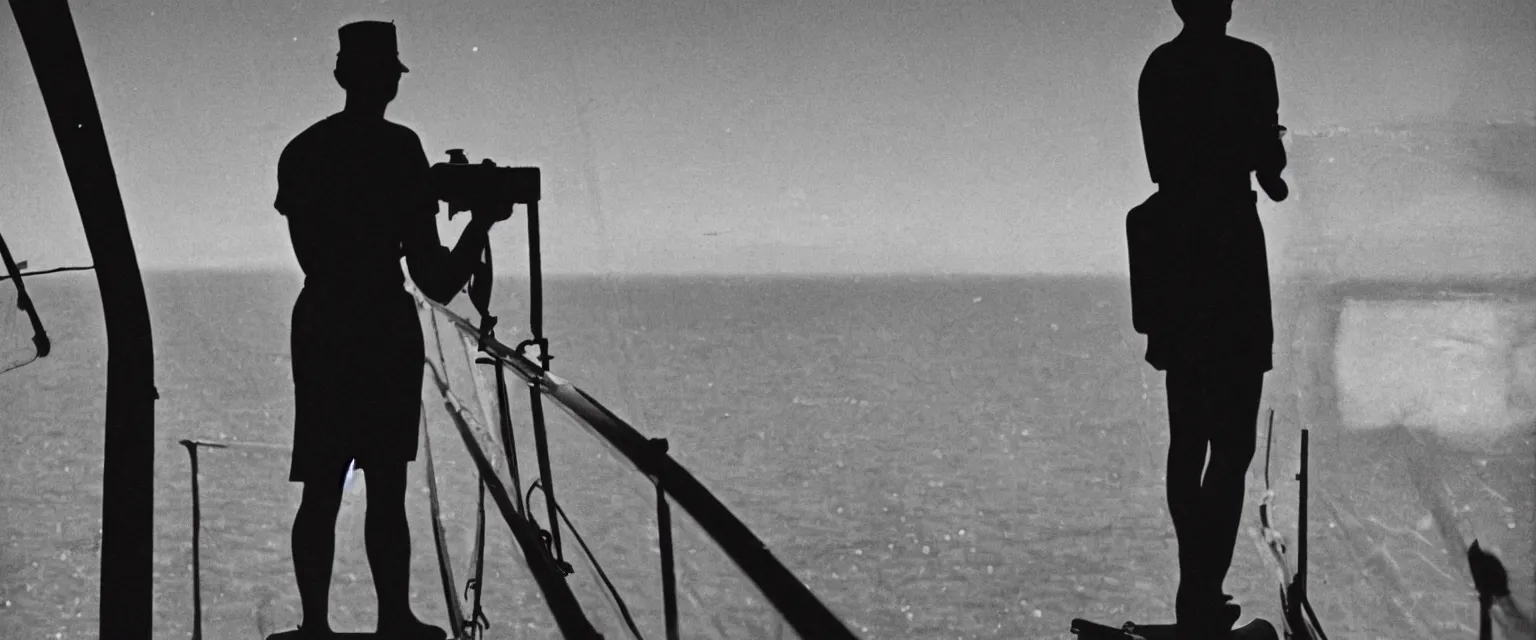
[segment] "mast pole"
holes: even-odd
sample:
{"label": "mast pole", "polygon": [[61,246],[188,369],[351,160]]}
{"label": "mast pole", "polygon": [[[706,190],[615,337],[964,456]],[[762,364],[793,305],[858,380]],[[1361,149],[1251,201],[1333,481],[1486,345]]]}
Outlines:
{"label": "mast pole", "polygon": [[103,494],[99,638],[149,640],[152,632],[152,577],[154,428],[153,343],[145,293],[100,114],[67,0],[10,0],[10,4],[34,70],[81,217],[101,294],[108,347]]}

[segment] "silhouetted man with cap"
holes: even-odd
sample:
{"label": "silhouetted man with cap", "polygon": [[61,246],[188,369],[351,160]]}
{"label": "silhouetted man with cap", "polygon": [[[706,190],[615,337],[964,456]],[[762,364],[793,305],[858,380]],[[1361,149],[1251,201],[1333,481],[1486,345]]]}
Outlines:
{"label": "silhouetted man with cap", "polygon": [[417,134],[383,117],[407,68],[398,59],[393,23],[353,22],[339,29],[340,47],[334,78],[347,91],[345,109],[309,127],[286,146],[279,161],[276,209],[287,218],[295,253],[306,279],[293,311],[291,343],[296,412],[290,481],[304,482],[303,499],[293,523],[293,558],[303,609],[300,637],[328,637],[328,599],[335,540],[335,527],[345,473],[353,460],[367,477],[366,548],[379,603],[379,638],[444,639],[444,631],[418,621],[409,602],[410,539],[404,504],[407,463],[415,459],[422,413],[423,336],[414,302],[404,289],[400,258],[405,256],[413,282],[430,298],[446,304],[466,283],[485,247],[490,226],[510,213],[510,207],[478,206],[452,253],[440,245],[435,219],[439,206],[429,183],[429,165]]}
{"label": "silhouetted man with cap", "polygon": [[1233,0],[1172,0],[1185,26],[1180,35],[1153,51],[1141,74],[1138,94],[1146,157],[1158,192],[1128,215],[1134,326],[1148,337],[1147,362],[1166,373],[1171,437],[1167,473],[1168,504],[1178,540],[1180,579],[1176,602],[1177,622],[1182,638],[1221,637],[1240,617],[1240,609],[1221,588],[1232,559],[1244,500],[1245,474],[1255,452],[1256,422],[1265,372],[1272,369],[1273,332],[1265,240],[1249,175],[1256,172],[1260,185],[1275,202],[1286,198],[1286,186],[1279,176],[1286,163],[1277,119],[1278,99],[1273,61],[1262,47],[1224,34]]}

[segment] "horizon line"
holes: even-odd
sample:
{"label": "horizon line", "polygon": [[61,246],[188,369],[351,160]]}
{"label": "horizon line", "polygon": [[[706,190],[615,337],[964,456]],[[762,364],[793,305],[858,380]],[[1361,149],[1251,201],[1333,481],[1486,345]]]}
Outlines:
{"label": "horizon line", "polygon": [[[608,272],[578,271],[543,272],[543,278],[664,277],[765,277],[798,278],[901,277],[1127,277],[1127,272],[1082,270],[1076,271],[1001,271],[937,270],[929,271],[907,270],[875,271],[686,271],[660,270],[654,271],[637,270]],[[197,265],[193,266],[140,266],[141,274],[166,274],[200,272],[219,272],[249,274],[289,275],[300,278],[305,277],[302,271],[292,268],[260,265],[238,266]],[[496,278],[529,279],[526,273],[496,274]]]}

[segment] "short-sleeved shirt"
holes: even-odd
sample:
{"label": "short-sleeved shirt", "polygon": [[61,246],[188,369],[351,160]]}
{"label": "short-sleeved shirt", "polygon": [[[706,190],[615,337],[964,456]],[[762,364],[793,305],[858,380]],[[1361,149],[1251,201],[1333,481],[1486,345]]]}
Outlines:
{"label": "short-sleeved shirt", "polygon": [[410,128],[382,119],[365,119],[341,111],[313,125],[294,138],[283,150],[278,165],[278,192],[273,206],[289,219],[296,255],[306,275],[306,284],[344,283],[357,286],[388,285],[397,288],[404,280],[399,268],[406,217],[436,215],[439,204],[430,189],[429,165],[418,136]]}
{"label": "short-sleeved shirt", "polygon": [[1249,189],[1248,172],[1258,168],[1255,163],[1263,156],[1259,145],[1275,143],[1272,126],[1277,124],[1278,94],[1272,57],[1259,45],[1226,35],[1207,38],[1182,34],[1152,51],[1139,79],[1138,100],[1146,156],[1152,181],[1161,185],[1198,183],[1205,186],[1213,182],[1239,190]]}
{"label": "short-sleeved shirt", "polygon": [[434,216],[438,206],[430,191],[429,167],[419,139],[409,128],[378,118],[364,119],[342,112],[318,122],[295,137],[282,152],[278,165],[278,192],[274,206],[287,217],[296,255],[305,273],[305,285],[294,305],[290,344],[295,395],[294,440],[290,481],[310,481],[345,468],[350,459],[361,468],[415,459],[418,439],[424,341],[416,308],[402,287],[404,280],[400,260],[408,216]]}
{"label": "short-sleeved shirt", "polygon": [[1127,221],[1132,255],[1133,321],[1138,331],[1148,334],[1147,361],[1159,369],[1188,366],[1233,366],[1269,371],[1272,367],[1273,326],[1265,241],[1248,175],[1263,163],[1283,162],[1283,151],[1274,155],[1275,135],[1278,101],[1273,63],[1268,53],[1257,45],[1230,36],[1194,37],[1183,34],[1153,51],[1141,74],[1138,96],[1145,148],[1151,179],[1160,185],[1159,195],[1133,210]]}

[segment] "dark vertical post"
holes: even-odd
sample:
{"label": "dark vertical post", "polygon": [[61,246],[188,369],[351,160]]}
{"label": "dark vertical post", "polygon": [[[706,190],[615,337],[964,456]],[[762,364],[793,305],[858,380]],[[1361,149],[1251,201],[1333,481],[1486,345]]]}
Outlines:
{"label": "dark vertical post", "polygon": [[660,478],[656,480],[659,542],[662,576],[666,633],[667,640],[679,640],[679,631],[673,546],[669,504]]}
{"label": "dark vertical post", "polygon": [[151,637],[153,588],[152,571],[154,426],[153,343],[143,285],[105,135],[78,35],[66,0],[11,0],[10,4],[42,94],[80,214],[102,298],[108,344],[99,631],[101,639],[147,639]]}
{"label": "dark vertical post", "polygon": [[511,421],[509,401],[505,384],[505,370],[501,358],[489,358],[488,362],[494,365],[496,378],[500,427],[503,440],[503,445],[508,462],[510,478],[514,494],[514,503],[520,516],[528,517],[520,482],[520,472],[517,460],[515,437]]}
{"label": "dark vertical post", "polygon": [[[539,224],[538,202],[526,203],[527,208],[530,282],[530,329],[535,341],[542,341],[544,337],[542,330],[542,275]],[[548,367],[544,345],[540,344],[541,349],[540,358],[544,369],[548,371]]]}
{"label": "dark vertical post", "polygon": [[483,637],[484,630],[489,626],[483,611],[482,601],[484,570],[485,518],[485,509],[486,479],[483,473],[479,473],[476,528],[475,549],[475,574],[466,588],[472,587],[474,591],[474,598],[469,620],[466,622],[468,630],[467,635],[476,640]]}
{"label": "dark vertical post", "polygon": [[195,442],[185,439],[179,442],[188,449],[191,463],[191,489],[193,500],[192,556],[194,591],[193,595],[194,603],[194,617],[193,640],[202,640],[201,615],[200,558],[200,506],[198,478],[198,462]]}
{"label": "dark vertical post", "polygon": [[[527,202],[530,284],[530,328],[533,335],[533,343],[540,348],[539,357],[542,370],[548,371],[550,359],[548,344],[542,332],[542,278],[538,207],[538,201]],[[557,516],[556,496],[550,466],[546,431],[542,406],[542,399],[538,389],[530,385],[530,400],[535,433],[539,471],[546,495],[547,514],[555,558],[563,563],[563,554]]]}
{"label": "dark vertical post", "polygon": [[1308,460],[1309,430],[1303,429],[1301,433],[1301,454],[1299,479],[1301,497],[1298,518],[1298,566],[1296,580],[1301,603],[1306,601],[1307,548],[1308,500]]}
{"label": "dark vertical post", "polygon": [[547,514],[555,558],[563,561],[559,532],[559,523],[557,519],[555,496],[548,450],[547,436],[539,390],[531,384],[529,387],[540,478],[545,490]]}
{"label": "dark vertical post", "polygon": [[1492,596],[1486,593],[1479,593],[1479,640],[1492,640],[1491,626],[1491,616]]}

